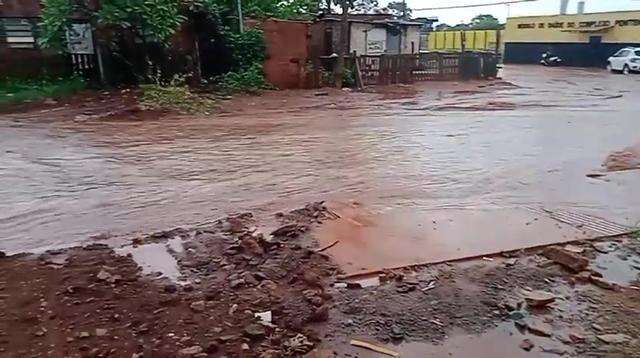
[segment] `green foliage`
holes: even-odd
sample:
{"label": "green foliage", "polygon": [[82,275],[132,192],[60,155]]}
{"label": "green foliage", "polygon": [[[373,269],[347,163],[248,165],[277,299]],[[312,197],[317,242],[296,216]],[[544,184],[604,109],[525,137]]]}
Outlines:
{"label": "green foliage", "polygon": [[[61,48],[64,43],[65,31],[69,25],[71,15],[76,12],[81,12],[87,14],[91,23],[95,25],[114,26],[135,29],[139,34],[154,38],[164,43],[175,33],[186,18],[182,13],[182,6],[186,4],[191,5],[191,1],[184,3],[180,0],[101,0],[100,9],[96,12],[91,9],[85,0],[42,0],[43,9],[41,26],[42,32],[40,41],[43,47]],[[213,0],[193,0],[205,7],[212,6]]]}
{"label": "green foliage", "polygon": [[631,233],[631,236],[636,239],[640,239],[640,228],[637,228],[636,230]]}
{"label": "green foliage", "polygon": [[139,102],[141,107],[145,110],[170,110],[190,114],[211,114],[217,107],[216,102],[208,97],[194,94],[184,82],[182,78],[176,77],[168,83],[157,82],[152,84],[141,85],[142,94]]}
{"label": "green foliage", "polygon": [[62,48],[64,44],[64,38],[66,30],[70,24],[70,16],[73,11],[73,7],[69,0],[43,0],[42,21],[40,24],[40,34],[39,39],[40,45],[45,47]]}
{"label": "green foliage", "polygon": [[404,14],[405,7],[406,5],[406,16],[407,18],[411,18],[412,13],[412,9],[411,9],[407,6],[406,2],[400,1],[391,1],[387,4],[387,8],[391,14],[398,18],[402,18]]}
{"label": "green foliage", "polygon": [[470,23],[467,26],[472,29],[482,30],[501,29],[503,28],[498,19],[492,15],[488,14],[484,14],[482,15],[478,15],[472,19]]}
{"label": "green foliage", "polygon": [[31,80],[19,79],[6,79],[0,82],[0,104],[19,103],[23,102],[40,100],[46,98],[55,98],[73,94],[85,88],[85,84],[82,79],[75,77],[61,78]]}
{"label": "green foliage", "polygon": [[242,3],[244,13],[248,16],[260,18],[273,17],[284,19],[297,19],[310,18],[316,14],[319,10],[319,0],[286,0],[282,1],[266,0],[243,0]]}
{"label": "green foliage", "polygon": [[195,13],[199,12],[204,13],[208,13],[213,15],[217,15],[223,11],[228,10],[228,6],[223,1],[219,0],[185,0],[184,4],[186,8],[190,11]]}
{"label": "green foliage", "polygon": [[264,35],[262,31],[258,29],[253,28],[241,33],[226,33],[228,45],[232,52],[233,61],[236,69],[243,70],[250,68],[254,63],[262,63],[265,58],[265,54],[266,46],[264,40]]}
{"label": "green foliage", "polygon": [[228,72],[220,77],[218,82],[221,91],[228,93],[240,92],[255,93],[262,89],[264,89],[268,87],[262,68],[262,63],[255,63],[248,68],[236,71]]}
{"label": "green foliage", "polygon": [[133,27],[145,35],[151,36],[160,41],[167,41],[171,35],[173,35],[186,18],[180,11],[180,0],[103,0],[96,16],[99,23],[106,25],[113,25],[128,28]]}
{"label": "green foliage", "polygon": [[345,68],[343,78],[343,86],[346,87],[355,87],[356,85],[355,73],[353,69],[347,68]]}

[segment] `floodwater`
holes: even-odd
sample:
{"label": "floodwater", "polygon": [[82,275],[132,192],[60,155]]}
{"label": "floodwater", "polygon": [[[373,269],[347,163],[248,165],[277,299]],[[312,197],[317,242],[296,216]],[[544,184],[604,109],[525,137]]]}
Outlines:
{"label": "floodwater", "polygon": [[358,201],[375,212],[396,209],[420,211],[450,209],[496,209],[540,206],[588,212],[630,226],[640,221],[640,197],[637,193],[640,170],[606,173],[605,177],[589,178],[585,175],[599,170],[607,155],[640,142],[639,104],[640,76],[618,76],[595,70],[510,66],[504,70],[504,80],[513,83],[423,83],[405,93],[385,93],[351,94],[314,97],[311,91],[298,98],[289,93],[257,100],[239,112],[202,118],[183,116],[136,119],[73,121],[74,114],[60,111],[0,115],[0,250],[14,252],[66,246],[87,241],[89,236],[104,233],[117,235],[204,222],[232,212],[249,210],[261,216],[316,200]]}

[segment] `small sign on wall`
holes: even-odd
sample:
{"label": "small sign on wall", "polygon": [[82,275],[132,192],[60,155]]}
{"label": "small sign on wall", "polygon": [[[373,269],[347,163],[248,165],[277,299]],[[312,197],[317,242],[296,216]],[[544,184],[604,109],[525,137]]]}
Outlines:
{"label": "small sign on wall", "polygon": [[71,26],[67,31],[66,36],[68,48],[68,51],[73,54],[94,54],[94,47],[91,28],[91,25],[87,23],[81,24],[76,23],[71,25]]}
{"label": "small sign on wall", "polygon": [[380,53],[384,52],[384,41],[378,40],[368,40],[367,43],[367,53]]}

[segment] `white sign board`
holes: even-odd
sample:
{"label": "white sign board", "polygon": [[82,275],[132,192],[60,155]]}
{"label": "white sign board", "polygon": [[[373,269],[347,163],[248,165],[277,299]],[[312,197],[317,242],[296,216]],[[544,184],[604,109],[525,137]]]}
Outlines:
{"label": "white sign board", "polygon": [[73,54],[94,54],[94,48],[91,28],[90,24],[84,23],[86,24],[72,24],[68,30],[66,35],[68,47],[68,51]]}
{"label": "white sign board", "polygon": [[380,53],[384,52],[384,41],[374,40],[368,40],[367,43],[367,53],[369,54],[376,53]]}

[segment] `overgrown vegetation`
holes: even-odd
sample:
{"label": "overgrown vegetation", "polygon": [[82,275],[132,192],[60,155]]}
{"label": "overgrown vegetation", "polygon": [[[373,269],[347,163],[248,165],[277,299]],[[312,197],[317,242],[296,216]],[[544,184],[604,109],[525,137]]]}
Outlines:
{"label": "overgrown vegetation", "polygon": [[233,33],[228,36],[229,46],[232,51],[232,56],[234,65],[231,71],[213,80],[219,84],[219,89],[226,93],[243,92],[254,93],[267,87],[267,83],[263,73],[262,64],[265,58],[265,50],[264,35],[262,31],[258,29],[250,29],[242,33]]}
{"label": "overgrown vegetation", "polygon": [[54,98],[73,94],[85,88],[85,84],[83,80],[77,77],[70,77],[68,78],[47,78],[35,80],[19,79],[10,79],[0,80],[0,104],[18,103],[30,101],[35,101],[47,98]]}
{"label": "overgrown vegetation", "polygon": [[219,84],[219,88],[222,92],[229,93],[242,92],[251,93],[255,93],[267,87],[267,83],[260,63],[255,63],[248,68],[230,72],[223,75],[218,79]]}
{"label": "overgrown vegetation", "polygon": [[217,107],[216,101],[206,96],[193,93],[182,77],[176,77],[166,84],[159,81],[153,84],[145,84],[140,86],[142,93],[140,100],[140,106],[146,110],[173,110],[181,113],[194,114],[211,114]]}
{"label": "overgrown vegetation", "polygon": [[640,228],[637,228],[636,230],[631,233],[631,236],[636,239],[640,239]]}

